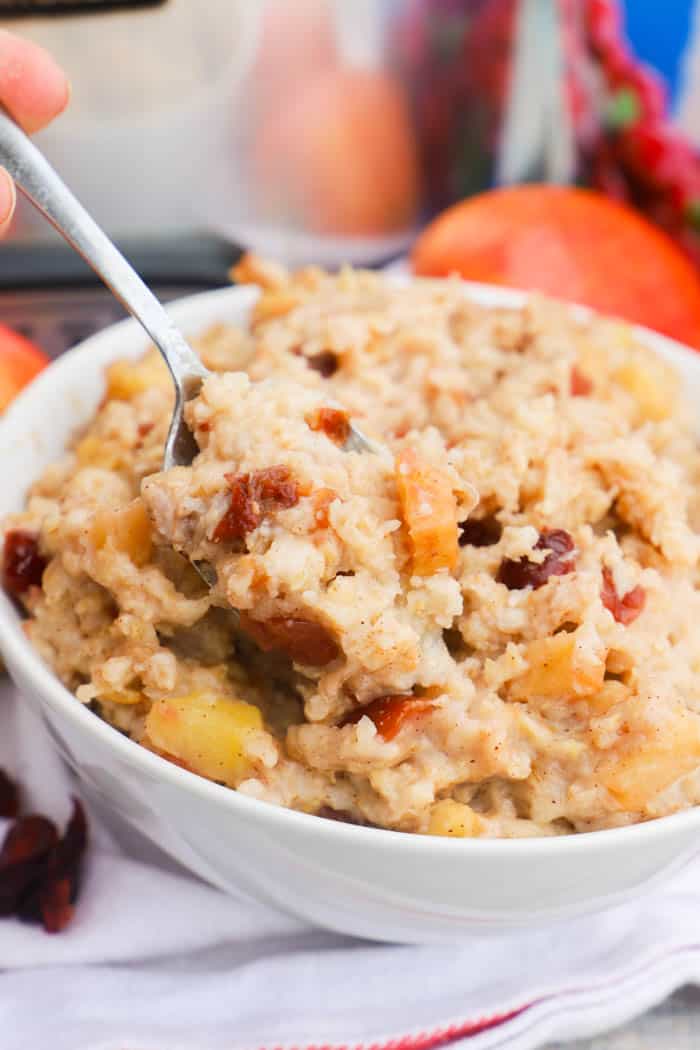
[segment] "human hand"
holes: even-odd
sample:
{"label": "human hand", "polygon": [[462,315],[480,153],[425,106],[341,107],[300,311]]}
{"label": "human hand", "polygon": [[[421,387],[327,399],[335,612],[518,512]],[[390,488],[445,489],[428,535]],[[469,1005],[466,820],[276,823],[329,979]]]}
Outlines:
{"label": "human hand", "polygon": [[[69,83],[65,74],[50,55],[40,46],[4,30],[0,30],[0,103],[27,132],[33,133],[41,129],[63,111],[69,99],[70,93]],[[13,182],[5,170],[0,167],[0,238],[8,228],[14,211],[16,196]]]}

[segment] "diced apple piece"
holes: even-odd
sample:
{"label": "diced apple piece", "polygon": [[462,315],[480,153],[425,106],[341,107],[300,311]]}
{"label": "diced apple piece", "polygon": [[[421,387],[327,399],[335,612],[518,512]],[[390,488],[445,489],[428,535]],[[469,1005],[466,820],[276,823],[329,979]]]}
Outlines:
{"label": "diced apple piece", "polygon": [[254,305],[251,316],[251,325],[253,326],[285,316],[293,310],[299,303],[299,296],[293,292],[284,290],[273,290],[263,293]]}
{"label": "diced apple piece", "polygon": [[642,810],[649,800],[679,779],[700,766],[700,718],[696,715],[679,709],[671,724],[662,727],[627,753],[616,751],[614,755],[604,761],[598,770],[599,779],[625,810],[635,811]]}
{"label": "diced apple piece", "polygon": [[477,837],[482,833],[484,826],[483,822],[470,806],[450,799],[444,799],[435,803],[431,810],[428,828],[428,834],[433,835],[462,838],[467,837]]}
{"label": "diced apple piece", "polygon": [[578,632],[568,633],[562,632],[547,638],[537,639],[528,645],[526,655],[529,668],[511,684],[511,699],[526,701],[534,698],[547,699],[572,699],[589,695],[598,692],[603,685],[605,670],[604,656],[601,650],[583,644]]}
{"label": "diced apple piece", "polygon": [[457,501],[450,480],[443,471],[420,461],[414,450],[407,448],[397,454],[396,465],[396,479],[402,516],[407,528],[412,557],[412,573],[418,576],[429,576],[444,568],[453,569],[457,563],[458,551]]}
{"label": "diced apple piece", "polygon": [[631,694],[629,687],[617,680],[604,681],[599,691],[587,698],[587,703],[592,715],[597,716],[605,714],[615,705],[622,702],[627,699]]}
{"label": "diced apple piece", "polygon": [[79,467],[97,467],[115,472],[125,465],[125,458],[124,449],[114,441],[105,440],[97,436],[88,434],[76,446],[75,452]]}
{"label": "diced apple piece", "polygon": [[96,549],[101,550],[109,543],[117,551],[127,554],[136,566],[142,566],[149,561],[152,551],[151,524],[143,499],[137,498],[127,505],[116,510],[105,509],[95,512],[91,530],[91,539]]}
{"label": "diced apple piece", "polygon": [[195,692],[179,697],[160,700],[153,705],[146,719],[145,731],[148,739],[157,749],[174,756],[188,768],[205,777],[234,787],[251,772],[251,765],[246,746],[251,734],[263,729],[263,718],[258,708],[244,701],[218,697],[207,692]]}
{"label": "diced apple piece", "polygon": [[637,403],[640,415],[643,420],[659,422],[670,417],[675,409],[678,397],[679,385],[677,377],[665,364],[650,354],[643,361],[631,360],[616,370],[613,375],[613,379],[633,396]]}
{"label": "diced apple piece", "polygon": [[164,361],[158,351],[152,348],[139,360],[119,360],[110,365],[106,371],[107,381],[107,399],[127,401],[144,391],[154,387],[158,388],[171,389],[172,381]]}

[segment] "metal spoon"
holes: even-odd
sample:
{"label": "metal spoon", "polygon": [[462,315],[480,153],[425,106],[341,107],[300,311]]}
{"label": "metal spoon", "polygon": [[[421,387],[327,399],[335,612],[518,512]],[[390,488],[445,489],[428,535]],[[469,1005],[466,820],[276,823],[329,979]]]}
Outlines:
{"label": "metal spoon", "polygon": [[[77,200],[47,160],[19,126],[0,107],[0,163],[10,174],[21,191],[90,266],[127,310],[139,321],[164,357],[174,382],[176,393],[175,406],[166,442],[163,466],[165,470],[175,466],[190,466],[199,449],[184,419],[184,405],[199,393],[203,380],[210,374],[167,315],[164,308],[107,236]],[[345,451],[375,452],[379,449],[356,428],[351,425],[349,436],[343,447]]]}

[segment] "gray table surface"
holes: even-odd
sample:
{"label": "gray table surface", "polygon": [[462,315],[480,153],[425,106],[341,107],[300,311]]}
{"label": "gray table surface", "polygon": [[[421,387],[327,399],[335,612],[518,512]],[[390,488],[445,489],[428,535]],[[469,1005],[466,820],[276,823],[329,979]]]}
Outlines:
{"label": "gray table surface", "polygon": [[590,1040],[562,1041],[548,1044],[544,1050],[698,1050],[700,1046],[700,988],[688,987],[681,990],[650,1012],[623,1027]]}

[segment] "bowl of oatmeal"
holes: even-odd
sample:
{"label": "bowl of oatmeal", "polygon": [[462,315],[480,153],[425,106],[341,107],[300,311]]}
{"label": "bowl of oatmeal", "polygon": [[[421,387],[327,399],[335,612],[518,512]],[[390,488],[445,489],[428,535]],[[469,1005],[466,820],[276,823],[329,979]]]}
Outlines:
{"label": "bowl of oatmeal", "polygon": [[[172,312],[213,372],[188,413],[201,452],[190,468],[160,469],[173,392],[166,371],[133,321],[113,327],[64,356],[21,396],[0,425],[10,470],[1,499],[4,535],[1,637],[6,663],[87,787],[188,866],[221,887],[243,891],[328,926],[366,936],[406,940],[451,937],[467,929],[531,922],[611,903],[682,859],[696,842],[700,785],[697,486],[698,456],[693,407],[700,395],[700,361],[669,340],[559,304],[454,281],[405,281],[359,272],[286,271],[248,259],[238,276],[256,283],[182,301]],[[377,453],[348,452],[344,445],[351,422],[376,442]],[[206,563],[216,582],[207,588],[192,563]]]}

